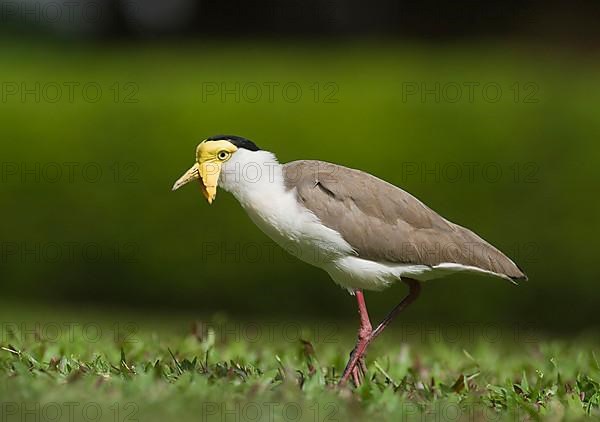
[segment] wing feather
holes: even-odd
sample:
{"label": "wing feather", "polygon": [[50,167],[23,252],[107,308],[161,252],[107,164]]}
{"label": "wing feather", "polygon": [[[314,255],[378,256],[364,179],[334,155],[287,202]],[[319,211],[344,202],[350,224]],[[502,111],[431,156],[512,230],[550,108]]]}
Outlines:
{"label": "wing feather", "polygon": [[298,200],[318,217],[326,226],[335,230],[353,247],[359,257],[380,262],[428,265],[453,264],[474,267],[513,279],[527,279],[518,266],[501,252],[470,230],[446,220],[413,196],[399,188],[365,172],[325,162],[312,160],[302,160],[284,164],[284,177],[287,189],[296,189]]}

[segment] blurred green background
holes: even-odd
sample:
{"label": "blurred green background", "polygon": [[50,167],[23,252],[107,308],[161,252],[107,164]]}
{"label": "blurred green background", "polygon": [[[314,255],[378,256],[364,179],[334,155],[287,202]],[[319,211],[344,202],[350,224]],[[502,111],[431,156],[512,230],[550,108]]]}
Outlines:
{"label": "blurred green background", "polygon": [[[231,196],[221,191],[211,207],[194,186],[171,193],[172,183],[193,163],[195,146],[206,137],[220,133],[239,134],[276,153],[281,162],[307,158],[325,160],[368,171],[410,192],[447,218],[472,229],[512,257],[526,272],[530,280],[516,287],[502,281],[460,274],[426,283],[421,299],[403,317],[407,321],[454,322],[485,321],[526,322],[545,330],[572,332],[600,326],[597,260],[600,206],[597,165],[600,157],[600,61],[589,54],[507,41],[483,45],[471,40],[446,44],[391,41],[174,41],[170,42],[66,44],[3,40],[1,47],[0,83],[1,191],[0,256],[1,301],[16,306],[96,306],[101,309],[142,308],[151,311],[187,310],[202,316],[218,311],[234,315],[299,318],[339,318],[355,322],[354,299],[328,279],[328,275],[285,254],[254,226]],[[366,294],[376,320],[405,294],[399,285],[384,293]]]}

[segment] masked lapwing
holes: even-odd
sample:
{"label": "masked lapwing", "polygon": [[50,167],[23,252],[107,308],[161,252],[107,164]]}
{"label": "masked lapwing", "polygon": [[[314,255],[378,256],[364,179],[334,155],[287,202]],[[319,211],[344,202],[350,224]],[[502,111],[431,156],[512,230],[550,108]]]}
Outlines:
{"label": "masked lapwing", "polygon": [[[204,196],[210,204],[214,201],[219,187],[233,194],[255,224],[278,244],[300,259],[326,271],[334,281],[356,297],[360,321],[357,342],[339,382],[344,385],[350,377],[357,386],[366,374],[364,358],[367,347],[386,327],[392,319],[418,297],[422,281],[458,272],[480,273],[514,282],[527,279],[525,273],[508,257],[470,230],[446,220],[409,193],[368,173],[323,161],[303,160],[280,164],[273,153],[260,149],[251,140],[231,135],[217,135],[204,140],[196,148],[196,162],[173,186],[174,191],[189,182],[197,180]],[[409,293],[378,326],[372,328],[362,290],[382,290],[397,281],[405,282]]]}

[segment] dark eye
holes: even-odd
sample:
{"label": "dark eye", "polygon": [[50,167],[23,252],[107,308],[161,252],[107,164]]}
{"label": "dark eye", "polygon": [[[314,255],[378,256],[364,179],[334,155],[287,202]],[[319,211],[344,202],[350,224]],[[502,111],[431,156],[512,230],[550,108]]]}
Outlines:
{"label": "dark eye", "polygon": [[217,156],[220,160],[225,160],[229,155],[230,154],[226,151],[220,151]]}

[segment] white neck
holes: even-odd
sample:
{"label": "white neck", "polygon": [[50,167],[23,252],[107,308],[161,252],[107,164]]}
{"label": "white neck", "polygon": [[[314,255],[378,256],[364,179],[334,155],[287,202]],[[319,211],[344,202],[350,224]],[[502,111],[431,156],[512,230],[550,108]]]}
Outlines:
{"label": "white neck", "polygon": [[269,206],[277,205],[273,203],[285,190],[282,167],[273,153],[266,151],[250,151],[243,149],[238,149],[228,161],[223,164],[219,180],[219,186],[233,194],[244,208],[250,206],[254,207],[262,205]]}

